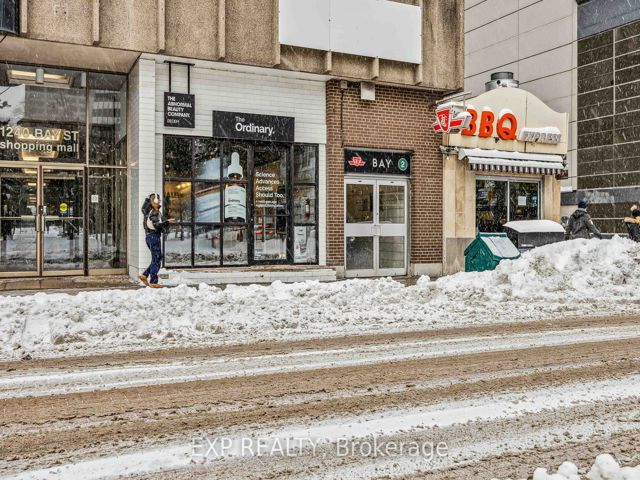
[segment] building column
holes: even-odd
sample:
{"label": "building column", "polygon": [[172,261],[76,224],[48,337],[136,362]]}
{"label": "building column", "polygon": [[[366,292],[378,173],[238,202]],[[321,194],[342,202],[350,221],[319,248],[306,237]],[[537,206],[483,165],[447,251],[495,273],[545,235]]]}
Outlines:
{"label": "building column", "polygon": [[459,160],[457,154],[444,155],[443,162],[443,219],[444,257],[443,274],[452,274],[464,270],[464,251],[468,245],[475,237],[475,173],[466,169],[466,161]]}
{"label": "building column", "polygon": [[154,192],[162,192],[161,173],[157,167],[156,154],[155,121],[155,61],[151,59],[140,58],[129,75],[129,123],[128,127],[129,135],[128,159],[129,165],[129,201],[128,250],[128,270],[130,276],[135,277],[144,270],[150,261],[150,254],[146,246],[142,221],[141,207],[145,197]]}
{"label": "building column", "polygon": [[551,220],[559,223],[561,217],[560,213],[561,203],[561,193],[560,182],[553,175],[545,175],[543,182],[543,219]]}

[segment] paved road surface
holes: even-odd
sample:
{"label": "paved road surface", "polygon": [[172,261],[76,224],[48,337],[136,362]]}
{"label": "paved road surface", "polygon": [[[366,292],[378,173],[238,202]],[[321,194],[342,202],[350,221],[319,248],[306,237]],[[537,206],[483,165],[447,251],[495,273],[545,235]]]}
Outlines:
{"label": "paved road surface", "polygon": [[215,478],[398,478],[458,479],[525,478],[537,466],[557,466],[566,459],[587,467],[599,452],[614,453],[624,462],[640,465],[640,317],[617,318],[570,319],[420,332],[235,346],[0,363],[0,474],[10,478],[149,478],[160,479]]}

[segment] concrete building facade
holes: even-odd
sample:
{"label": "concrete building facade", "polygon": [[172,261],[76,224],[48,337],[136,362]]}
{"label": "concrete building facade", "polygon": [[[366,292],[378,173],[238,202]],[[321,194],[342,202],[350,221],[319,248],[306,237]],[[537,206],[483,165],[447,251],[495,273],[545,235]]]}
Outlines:
{"label": "concrete building facade", "polygon": [[465,90],[478,94],[491,73],[498,71],[513,71],[522,88],[531,91],[555,110],[569,114],[569,150],[567,156],[570,177],[563,181],[562,214],[569,215],[580,199],[588,199],[590,212],[597,226],[605,233],[627,233],[622,219],[628,215],[629,207],[640,200],[637,158],[638,154],[636,131],[638,66],[637,55],[637,22],[640,18],[640,5],[622,0],[512,0],[503,2],[488,0],[466,0],[465,5]]}
{"label": "concrete building facade", "polygon": [[347,0],[322,3],[304,0],[219,0],[199,2],[181,0],[85,1],[0,1],[0,28],[7,34],[1,39],[0,109],[0,172],[2,240],[0,251],[0,276],[124,273],[136,277],[149,262],[140,209],[148,193],[162,194],[166,213],[177,221],[165,235],[164,279],[192,282],[244,282],[428,272],[435,275],[442,271],[442,178],[437,138],[430,126],[436,100],[463,87],[463,2],[447,0]]}
{"label": "concrete building facade", "polygon": [[531,92],[555,111],[569,113],[569,129],[567,161],[569,179],[563,181],[564,190],[577,189],[577,19],[578,12],[575,0],[465,0],[465,89],[475,96],[484,92],[484,83],[488,81],[492,72],[512,71],[521,88]]}
{"label": "concrete building facade", "polygon": [[597,224],[604,232],[626,234],[627,230],[623,220],[628,215],[632,206],[640,201],[640,104],[640,20],[640,6],[632,2],[603,2],[599,0],[593,0],[579,5],[578,44],[578,190],[571,202],[583,197],[591,203],[590,212]]}

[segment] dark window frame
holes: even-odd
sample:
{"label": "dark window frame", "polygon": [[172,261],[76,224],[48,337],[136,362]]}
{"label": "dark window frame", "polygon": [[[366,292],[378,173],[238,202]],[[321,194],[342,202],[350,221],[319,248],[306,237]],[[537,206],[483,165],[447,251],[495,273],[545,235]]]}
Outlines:
{"label": "dark window frame", "polygon": [[[167,268],[180,269],[233,268],[258,265],[319,265],[319,145],[306,143],[270,143],[250,141],[243,141],[224,138],[166,134],[163,138],[163,173],[162,184],[163,198],[166,198],[165,182],[189,182],[191,186],[191,217],[188,222],[178,223],[191,231],[191,246],[190,265],[173,265],[163,260],[163,265]],[[288,157],[286,166],[287,194],[287,260],[254,260],[254,250],[255,245],[253,213],[254,193],[253,183],[254,165],[254,154],[256,149],[269,145],[275,145],[288,151]],[[194,186],[196,182],[217,183],[220,187],[220,217],[218,222],[197,222],[195,218],[195,191]],[[166,174],[165,161],[166,143],[169,138],[185,139],[191,142],[191,177],[173,177]],[[196,148],[194,143],[198,140],[208,140],[217,142],[220,150],[220,171],[219,178],[215,180],[197,179],[195,165]],[[203,226],[220,229],[219,262],[214,264],[195,264],[195,234],[197,226]],[[244,185],[246,189],[246,222],[227,222],[224,219],[225,186],[229,184]],[[247,263],[224,264],[224,238],[225,228],[246,228]],[[246,180],[233,180],[224,177],[224,160],[228,147],[234,143],[247,145]],[[315,227],[315,260],[311,262],[295,262],[294,240],[295,226]],[[310,187],[315,189],[315,206],[313,219],[308,222],[295,222],[293,199],[293,192],[296,187]],[[310,147],[315,149],[314,182],[295,182],[295,157],[296,147]],[[162,241],[166,242],[165,234]]]}
{"label": "dark window frame", "polygon": [[[21,15],[20,4],[20,0],[0,0],[0,35],[13,35],[20,36],[20,19]],[[8,1],[13,1],[13,8],[9,9],[13,15],[13,21],[11,25],[7,21],[8,18],[3,13],[7,10],[7,5],[4,4],[10,2]]]}

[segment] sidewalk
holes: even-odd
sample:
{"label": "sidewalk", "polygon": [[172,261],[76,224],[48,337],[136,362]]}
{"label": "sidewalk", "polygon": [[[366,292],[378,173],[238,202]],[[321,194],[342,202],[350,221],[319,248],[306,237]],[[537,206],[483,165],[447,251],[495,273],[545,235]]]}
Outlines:
{"label": "sidewalk", "polygon": [[[108,276],[95,276],[91,277],[81,276],[41,277],[20,278],[0,279],[0,296],[17,296],[41,293],[61,293],[76,294],[83,291],[93,291],[111,289],[129,290],[143,288],[143,286],[126,275],[110,275]],[[395,281],[407,286],[413,286],[420,277],[416,276],[393,277]],[[217,287],[224,289],[229,284],[213,284]],[[337,281],[343,281],[346,279],[338,279]]]}
{"label": "sidewalk", "polygon": [[141,287],[126,275],[107,275],[105,276],[75,276],[41,277],[11,278],[0,279],[0,295],[9,296],[24,295],[33,294],[41,292],[54,293],[76,293],[82,291],[109,289],[135,289]]}

